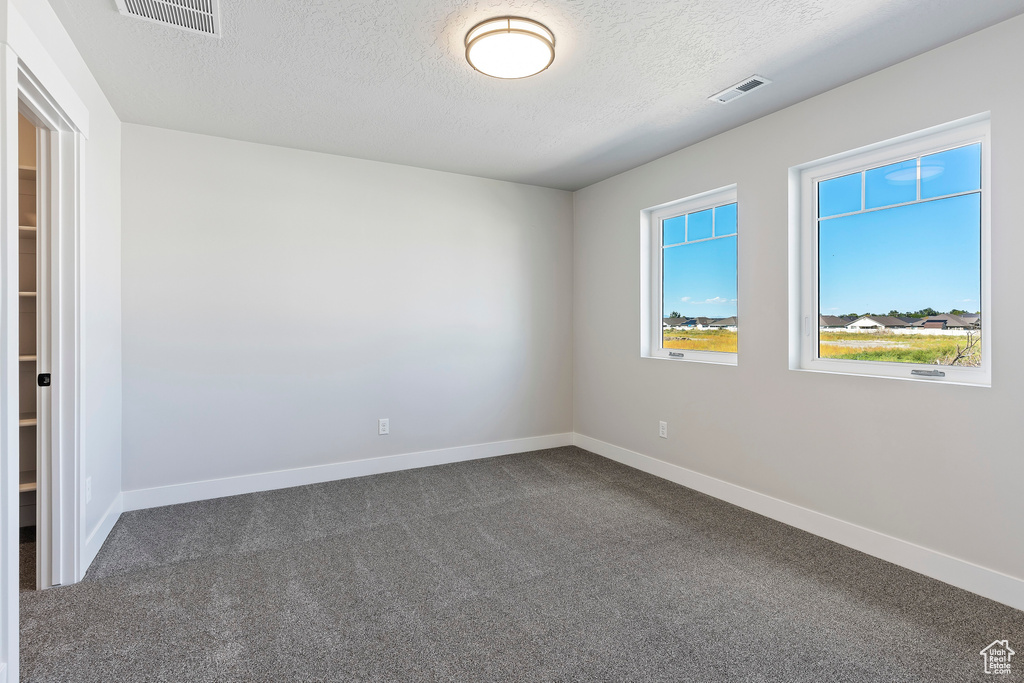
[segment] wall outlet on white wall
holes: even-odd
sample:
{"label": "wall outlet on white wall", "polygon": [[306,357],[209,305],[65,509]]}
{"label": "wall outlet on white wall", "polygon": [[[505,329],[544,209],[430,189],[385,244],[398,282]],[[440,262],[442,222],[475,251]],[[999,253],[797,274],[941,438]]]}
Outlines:
{"label": "wall outlet on white wall", "polygon": [[389,422],[389,418],[383,418],[378,420],[378,435],[388,435],[390,432]]}
{"label": "wall outlet on white wall", "polygon": [[91,502],[92,494],[91,477],[87,477],[85,481],[85,501],[87,504]]}
{"label": "wall outlet on white wall", "polygon": [[659,421],[659,437],[668,439],[668,426],[666,421]]}

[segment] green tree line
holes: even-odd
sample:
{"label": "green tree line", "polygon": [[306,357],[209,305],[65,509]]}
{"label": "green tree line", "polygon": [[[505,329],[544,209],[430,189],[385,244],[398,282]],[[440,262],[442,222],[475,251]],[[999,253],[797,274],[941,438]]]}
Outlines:
{"label": "green tree line", "polygon": [[[901,312],[895,309],[889,311],[886,315],[902,318],[913,318],[917,319],[935,316],[944,314],[942,312],[930,307],[914,311]],[[971,314],[966,310],[953,308],[947,314],[961,316]],[[882,315],[868,312],[863,314],[857,313],[849,313],[844,317],[857,317],[877,315]],[[980,310],[974,313],[980,316]]]}

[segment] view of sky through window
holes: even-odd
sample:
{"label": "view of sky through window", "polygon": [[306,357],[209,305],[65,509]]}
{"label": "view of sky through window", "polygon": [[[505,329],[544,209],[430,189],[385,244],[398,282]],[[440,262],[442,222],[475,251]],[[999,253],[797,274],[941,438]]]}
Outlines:
{"label": "view of sky through window", "polygon": [[663,317],[669,321],[663,333],[663,348],[737,352],[737,204],[732,203],[667,219],[662,222],[662,297]]}
{"label": "view of sky through window", "polygon": [[[981,333],[981,178],[981,144],[973,144],[818,182],[819,313],[822,317],[821,331],[820,355],[837,358],[938,364],[952,353],[923,354],[924,341],[917,343],[912,334],[940,336],[940,329],[954,347],[958,333]],[[852,332],[895,333],[893,340],[848,338],[835,331],[849,325]],[[876,325],[854,323],[853,319],[864,315],[887,316]],[[980,346],[971,358],[980,359]]]}

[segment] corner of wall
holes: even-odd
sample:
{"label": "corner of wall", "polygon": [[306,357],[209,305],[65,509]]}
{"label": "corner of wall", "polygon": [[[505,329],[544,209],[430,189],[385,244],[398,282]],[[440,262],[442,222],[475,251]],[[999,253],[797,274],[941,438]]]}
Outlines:
{"label": "corner of wall", "polygon": [[93,530],[89,533],[83,546],[78,581],[83,578],[123,511],[123,494],[118,493]]}

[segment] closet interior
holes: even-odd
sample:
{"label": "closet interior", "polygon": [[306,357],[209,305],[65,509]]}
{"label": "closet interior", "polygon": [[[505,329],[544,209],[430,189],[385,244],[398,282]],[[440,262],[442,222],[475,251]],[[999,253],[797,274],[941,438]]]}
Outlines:
{"label": "closet interior", "polygon": [[38,305],[37,176],[36,127],[29,121],[19,114],[19,261],[18,265],[19,293],[19,409],[20,415],[19,512],[22,588],[35,588],[36,576],[35,568],[36,550],[38,445],[37,353],[38,326],[37,313]]}

